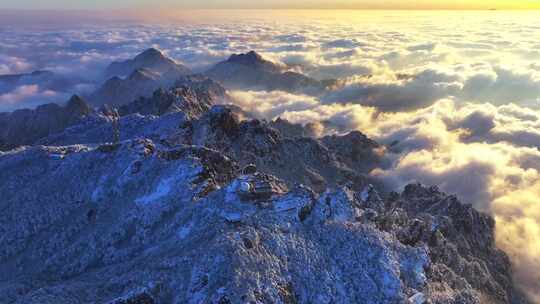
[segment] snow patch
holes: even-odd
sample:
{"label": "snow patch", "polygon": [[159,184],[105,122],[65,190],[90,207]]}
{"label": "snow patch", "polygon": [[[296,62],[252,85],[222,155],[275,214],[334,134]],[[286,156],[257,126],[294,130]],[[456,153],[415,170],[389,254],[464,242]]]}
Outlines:
{"label": "snow patch", "polygon": [[416,294],[409,298],[408,303],[413,304],[424,304],[426,301],[425,295],[422,293],[416,293]]}
{"label": "snow patch", "polygon": [[242,220],[243,216],[241,212],[227,211],[222,211],[221,214],[221,216],[230,222],[239,222]]}
{"label": "snow patch", "polygon": [[174,181],[174,178],[170,177],[171,178],[162,179],[159,183],[156,189],[151,193],[144,196],[140,197],[135,200],[136,203],[145,204],[147,204],[153,202],[162,198],[168,195],[172,189],[172,185]]}
{"label": "snow patch", "polygon": [[193,223],[191,222],[185,225],[180,228],[177,234],[180,239],[185,239],[190,233],[192,229],[193,225]]}
{"label": "snow patch", "polygon": [[91,201],[93,202],[97,202],[105,198],[104,190],[104,187],[103,187],[107,179],[107,177],[108,176],[104,175],[102,176],[101,176],[96,187],[93,191],[91,195]]}
{"label": "snow patch", "polygon": [[371,185],[367,185],[360,194],[360,200],[363,202],[367,202],[370,196],[372,189],[373,191],[373,186]]}
{"label": "snow patch", "polygon": [[290,210],[299,209],[305,206],[306,204],[302,197],[288,196],[290,197],[285,197],[274,202],[274,210],[277,212],[289,211]]}

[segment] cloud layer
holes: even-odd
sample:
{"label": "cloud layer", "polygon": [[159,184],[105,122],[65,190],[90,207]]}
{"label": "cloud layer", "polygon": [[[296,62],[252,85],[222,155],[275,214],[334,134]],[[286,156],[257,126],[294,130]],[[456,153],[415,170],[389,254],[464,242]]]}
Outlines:
{"label": "cloud layer", "polygon": [[68,86],[52,88],[44,82],[28,82],[0,88],[0,111],[52,101],[65,101],[70,93],[88,90],[99,82],[102,69],[113,60],[129,58],[149,47],[157,47],[196,71],[202,71],[233,53],[255,50],[275,61],[287,64],[290,69],[321,79],[339,79],[339,85],[328,92],[315,96],[277,92],[237,91],[231,92],[237,104],[261,118],[272,119],[280,117],[299,123],[316,125],[321,133],[341,133],[357,129],[385,144],[392,144],[387,154],[392,167],[375,170],[372,174],[385,181],[389,188],[399,188],[412,181],[436,185],[485,211],[493,213],[497,220],[497,241],[511,256],[516,269],[516,280],[540,302],[540,180],[540,63],[540,29],[536,24],[537,16],[526,13],[491,13],[371,12],[360,17],[335,14],[278,20],[269,17],[245,16],[240,21],[161,25],[149,24],[112,25],[77,28],[73,30],[20,30],[0,31],[0,74],[26,73],[36,70],[49,70],[71,82]]}
{"label": "cloud layer", "polygon": [[102,69],[113,60],[129,58],[149,47],[156,47],[199,72],[234,53],[255,50],[275,60],[288,64],[291,68],[319,79],[332,78],[342,79],[346,85],[322,98],[324,102],[348,102],[377,107],[385,111],[412,110],[427,106],[439,99],[454,96],[461,100],[505,104],[511,102],[537,108],[540,85],[540,67],[535,61],[540,59],[540,30],[534,26],[535,16],[525,13],[448,13],[372,12],[368,14],[317,14],[293,16],[284,14],[279,16],[259,15],[241,17],[233,22],[223,16],[208,20],[199,14],[198,23],[160,25],[151,23],[125,24],[109,21],[102,26],[85,26],[69,24],[69,30],[29,30],[23,27],[0,31],[0,75],[45,70],[50,70],[60,75],[79,78],[81,82],[98,82]]}
{"label": "cloud layer", "polygon": [[533,296],[540,300],[539,288],[540,272],[536,265],[540,265],[540,205],[538,201],[540,194],[540,111],[531,110],[512,104],[498,106],[486,103],[461,103],[451,99],[442,99],[429,106],[412,112],[384,113],[375,108],[354,104],[329,104],[318,102],[313,97],[302,95],[293,95],[281,92],[232,92],[237,104],[263,118],[270,119],[281,117],[296,123],[317,123],[325,127],[320,134],[342,132],[355,129],[363,131],[371,137],[388,146],[387,157],[393,164],[390,168],[373,170],[372,175],[382,180],[391,189],[399,189],[410,182],[419,182],[429,185],[439,185],[443,191],[456,194],[466,203],[471,203],[480,210],[494,214],[497,221],[497,242],[512,257],[516,271],[516,279]]}

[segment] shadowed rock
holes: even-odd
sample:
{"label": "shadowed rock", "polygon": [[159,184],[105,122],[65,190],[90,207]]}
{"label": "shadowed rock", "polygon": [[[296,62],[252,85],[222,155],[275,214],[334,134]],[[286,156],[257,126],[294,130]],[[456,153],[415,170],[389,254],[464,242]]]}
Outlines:
{"label": "shadowed rock", "polygon": [[170,58],[166,57],[162,52],[154,48],[150,48],[136,56],[135,58],[123,61],[110,63],[105,72],[105,78],[107,79],[115,76],[120,77],[125,77],[142,68],[150,70],[161,75],[168,74],[187,75],[192,74],[191,70],[183,65],[176,62]]}
{"label": "shadowed rock", "polygon": [[318,92],[323,90],[327,87],[325,83],[295,72],[287,71],[285,67],[267,60],[255,52],[253,51],[244,54],[234,54],[227,60],[219,63],[204,74],[220,82],[226,87],[232,89],[280,90],[292,92]]}
{"label": "shadowed rock", "polygon": [[37,140],[52,134],[63,131],[66,128],[77,123],[87,116],[94,112],[85,101],[78,96],[74,95],[64,107],[57,104],[47,104],[39,106],[34,110],[26,109],[18,110],[8,113],[0,113],[0,150],[8,150],[21,145],[30,145],[36,142]]}
{"label": "shadowed rock", "polygon": [[188,68],[167,57],[159,51],[155,49],[148,49],[134,58],[121,62],[114,62],[106,69],[105,74],[107,81],[99,88],[89,96],[89,100],[96,106],[107,104],[114,106],[124,105],[131,102],[140,97],[150,97],[154,91],[160,88],[168,88],[174,84],[177,80],[193,73]]}

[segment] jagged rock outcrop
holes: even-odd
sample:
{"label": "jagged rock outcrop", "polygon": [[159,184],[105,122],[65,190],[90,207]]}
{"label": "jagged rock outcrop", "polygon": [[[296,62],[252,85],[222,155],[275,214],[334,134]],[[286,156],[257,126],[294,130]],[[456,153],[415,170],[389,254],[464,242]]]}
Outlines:
{"label": "jagged rock outcrop", "polygon": [[0,150],[8,150],[21,145],[30,145],[34,143],[39,139],[54,133],[61,132],[66,128],[79,122],[87,116],[93,113],[92,109],[84,100],[77,96],[73,96],[64,107],[57,104],[47,104],[39,106],[35,110],[27,109],[18,110],[8,113],[0,113]]}
{"label": "jagged rock outcrop", "polygon": [[398,230],[398,237],[406,244],[414,245],[420,242],[428,245],[431,265],[427,274],[431,282],[426,290],[435,303],[453,303],[457,302],[468,303],[527,303],[522,293],[516,289],[512,281],[512,274],[510,261],[506,254],[496,247],[494,238],[495,230],[495,222],[493,218],[476,210],[469,204],[463,204],[455,197],[441,192],[435,187],[426,187],[416,184],[406,186],[402,194],[389,202],[389,209],[398,214],[402,212],[401,216],[404,221],[391,219],[383,224],[384,228],[395,225],[392,230]]}
{"label": "jagged rock outcrop", "polygon": [[299,124],[295,124],[288,121],[279,117],[278,118],[270,122],[270,126],[275,129],[276,129],[285,136],[293,138],[304,137],[310,137],[315,138],[319,137],[318,131],[316,127],[312,124],[308,124],[305,126]]}
{"label": "jagged rock outcrop", "polygon": [[[159,89],[149,98],[140,98],[119,108],[118,112],[121,116],[118,121],[120,139],[125,140],[139,137],[150,138],[156,141],[166,140],[178,133],[180,127],[188,121],[198,118],[208,111],[214,104],[225,101],[229,98],[225,89],[215,82],[205,77],[196,75],[185,77],[180,79],[172,89]],[[72,126],[59,133],[52,134],[38,141],[38,144],[47,145],[62,145],[85,144],[113,142],[114,138],[113,122],[115,118],[105,111],[98,111],[96,115],[92,115],[83,120],[78,124]]]}
{"label": "jagged rock outcrop", "polygon": [[208,71],[205,74],[211,78],[221,82],[227,88],[234,89],[281,90],[291,92],[318,92],[322,91],[327,87],[328,83],[319,81],[296,72],[287,71],[285,67],[276,64],[263,58],[264,57],[253,51],[243,54],[232,54],[228,60],[218,63]]}
{"label": "jagged rock outcrop", "polygon": [[152,98],[141,98],[120,108],[119,113],[124,116],[125,115],[137,113],[144,115],[153,115],[160,116],[168,113],[181,112],[187,113],[189,117],[197,117],[208,111],[213,105],[228,99],[227,92],[222,86],[211,80],[202,76],[188,76],[178,80],[173,88],[168,90],[161,89],[154,92]]}
{"label": "jagged rock outcrop", "polygon": [[352,131],[342,136],[332,135],[321,138],[321,142],[333,152],[337,160],[345,164],[350,168],[356,171],[363,172],[370,172],[373,168],[373,164],[377,164],[377,166],[381,167],[385,164],[381,163],[384,153],[384,148],[376,142],[370,139],[365,135],[358,131]]}
{"label": "jagged rock outcrop", "polygon": [[[187,121],[181,125],[178,133],[168,139],[169,144],[190,144],[206,146],[221,152],[237,160],[243,166],[250,164],[255,164],[259,170],[281,177],[290,185],[301,183],[309,186],[318,191],[322,191],[329,185],[349,184],[352,188],[359,189],[366,185],[369,181],[366,176],[378,163],[377,157],[381,158],[376,151],[378,147],[371,142],[364,147],[348,152],[350,166],[338,159],[339,155],[330,147],[325,145],[324,141],[308,137],[292,137],[283,134],[266,122],[258,120],[249,120],[241,121],[234,111],[225,106],[216,106],[198,119]],[[343,141],[347,141],[348,137],[344,137]]]}

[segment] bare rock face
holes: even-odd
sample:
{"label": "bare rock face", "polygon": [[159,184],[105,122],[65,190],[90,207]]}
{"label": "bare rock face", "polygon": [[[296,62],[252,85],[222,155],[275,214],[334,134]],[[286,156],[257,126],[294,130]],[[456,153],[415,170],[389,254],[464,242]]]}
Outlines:
{"label": "bare rock face", "polygon": [[384,151],[383,147],[376,142],[370,139],[359,131],[353,131],[343,136],[338,136],[334,135],[321,138],[321,142],[333,152],[338,160],[356,171],[365,172],[373,169],[373,164],[377,164],[380,165],[381,156],[383,155]]}
{"label": "bare rock face", "polygon": [[294,124],[282,118],[278,117],[278,118],[270,122],[270,127],[276,129],[285,136],[293,138],[299,138],[308,137],[317,138],[318,136],[317,132],[309,124],[305,126],[298,124]]}
{"label": "bare rock face", "polygon": [[19,110],[9,113],[0,113],[0,150],[8,150],[21,145],[30,145],[34,143],[39,139],[54,133],[60,132],[66,128],[77,123],[87,116],[94,112],[87,103],[79,97],[75,95],[69,100],[65,106],[61,106],[56,104],[48,104],[40,106],[33,110],[27,109]]}

